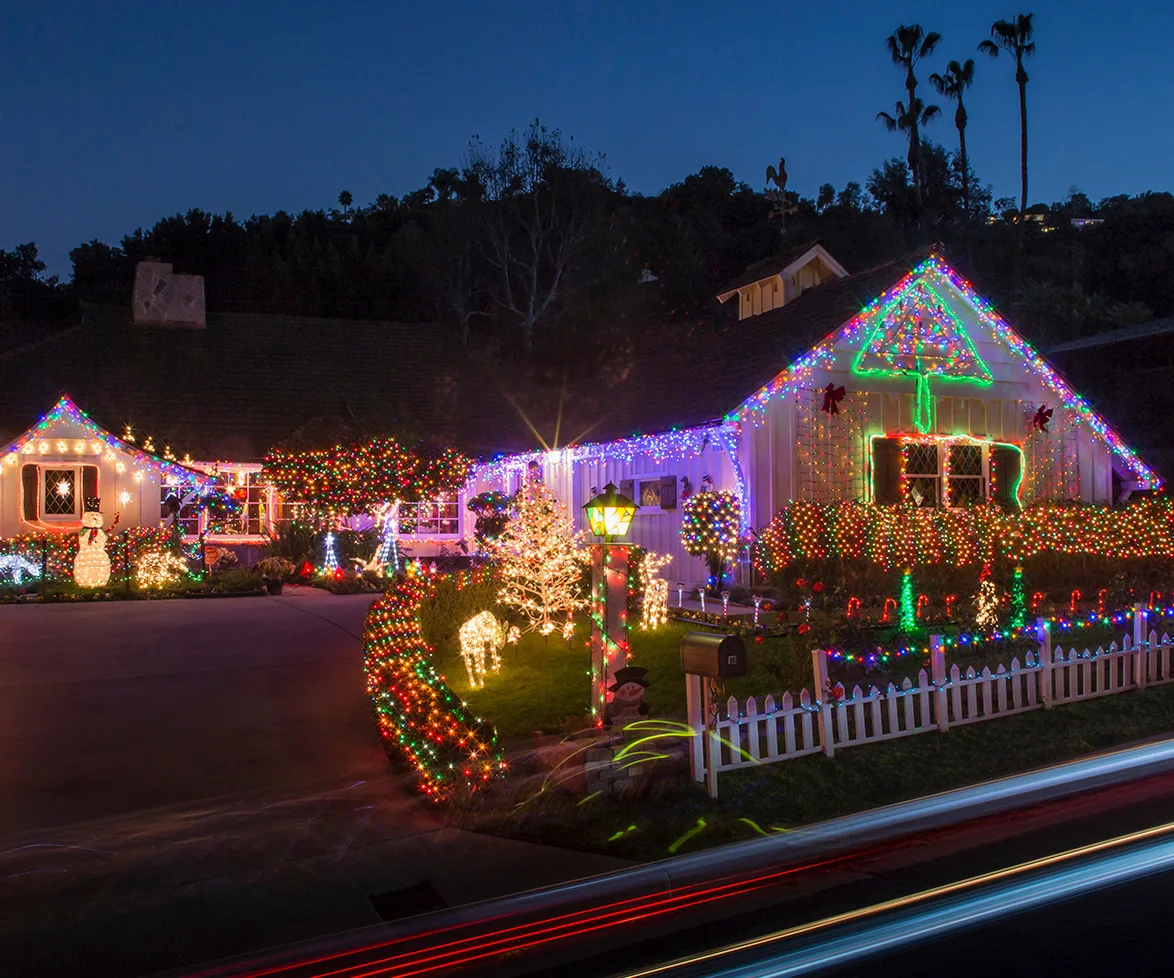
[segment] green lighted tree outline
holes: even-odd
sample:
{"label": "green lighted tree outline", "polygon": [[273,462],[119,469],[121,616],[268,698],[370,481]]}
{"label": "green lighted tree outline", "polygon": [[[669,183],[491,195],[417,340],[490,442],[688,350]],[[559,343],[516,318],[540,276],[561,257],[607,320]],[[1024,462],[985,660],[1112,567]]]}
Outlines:
{"label": "green lighted tree outline", "polygon": [[[985,386],[993,382],[993,375],[978,353],[964,325],[939,293],[923,280],[913,283],[872,314],[874,322],[866,341],[854,358],[851,369],[855,376],[912,376],[916,378],[914,426],[922,434],[928,433],[932,426],[932,400],[930,394],[930,377],[951,381],[963,381]],[[912,350],[906,351],[892,348],[902,337],[918,327],[921,321],[911,324],[908,316],[901,314],[901,307],[911,298],[936,309],[938,315],[933,316],[935,331],[930,338],[917,334]],[[921,352],[921,345],[931,338],[947,340],[953,337],[962,339],[962,354],[953,360]],[[867,365],[869,358],[884,361],[884,366]],[[941,342],[931,344],[941,350]],[[895,310],[898,318],[891,321]]]}

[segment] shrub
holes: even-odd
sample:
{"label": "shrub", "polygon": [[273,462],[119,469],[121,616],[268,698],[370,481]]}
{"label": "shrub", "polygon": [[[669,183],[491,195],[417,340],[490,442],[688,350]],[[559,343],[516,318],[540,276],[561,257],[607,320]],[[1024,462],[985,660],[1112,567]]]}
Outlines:
{"label": "shrub", "polygon": [[218,576],[215,580],[214,587],[223,591],[251,591],[259,589],[262,585],[262,576],[255,571],[247,568],[238,568],[226,572]]}
{"label": "shrub", "polygon": [[312,561],[316,539],[315,531],[306,524],[294,521],[288,524],[277,533],[271,536],[264,548],[265,557],[276,557],[284,559],[296,566],[307,560]]}
{"label": "shrub", "polygon": [[295,571],[295,565],[290,561],[282,557],[268,556],[257,562],[254,569],[268,580],[283,580],[291,577]]}
{"label": "shrub", "polygon": [[502,585],[485,570],[476,572],[471,576],[446,577],[439,580],[429,597],[423,601],[420,610],[421,631],[426,642],[435,647],[454,637],[463,623],[481,611],[490,610],[500,618],[505,610],[495,604]]}

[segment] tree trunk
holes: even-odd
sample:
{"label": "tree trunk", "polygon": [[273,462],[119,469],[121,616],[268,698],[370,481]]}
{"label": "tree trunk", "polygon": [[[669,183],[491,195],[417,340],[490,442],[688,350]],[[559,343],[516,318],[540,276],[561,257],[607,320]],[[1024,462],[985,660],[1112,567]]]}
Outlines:
{"label": "tree trunk", "polygon": [[916,82],[910,68],[907,84],[908,111],[911,118],[910,139],[910,166],[914,187],[916,220],[919,230],[924,231],[923,218],[923,199],[921,179],[921,167],[920,144],[918,120],[915,110],[915,94]]}
{"label": "tree trunk", "polygon": [[964,208],[964,224],[968,224],[971,220],[968,173],[968,162],[965,139],[965,125],[959,126],[960,146],[960,150],[962,170],[962,184]]}
{"label": "tree trunk", "polygon": [[[1028,186],[1028,142],[1026,92],[1026,78],[1019,77],[1019,88],[1021,119],[1021,197],[1020,220],[1018,247],[1021,253],[1024,248]],[[1020,64],[1018,73],[1022,76],[1023,70]]]}

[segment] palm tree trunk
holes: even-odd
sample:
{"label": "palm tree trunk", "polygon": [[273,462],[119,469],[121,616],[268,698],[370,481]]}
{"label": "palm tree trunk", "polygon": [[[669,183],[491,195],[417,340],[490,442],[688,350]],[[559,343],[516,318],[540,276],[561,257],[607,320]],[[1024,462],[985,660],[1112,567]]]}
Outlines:
{"label": "palm tree trunk", "polygon": [[910,68],[907,87],[909,112],[911,118],[910,141],[910,162],[911,174],[914,186],[916,219],[917,225],[920,230],[924,230],[923,223],[923,199],[921,179],[921,161],[919,131],[917,115],[915,111],[915,82]]}
{"label": "palm tree trunk", "polygon": [[960,126],[959,129],[961,162],[962,170],[962,183],[964,207],[964,223],[969,223],[971,218],[970,205],[968,173],[968,162],[965,139],[965,126]]}
{"label": "palm tree trunk", "polygon": [[[1028,137],[1025,80],[1019,79],[1019,88],[1021,119],[1021,201],[1019,239],[1018,244],[1019,250],[1023,251],[1025,230],[1028,187]],[[1018,73],[1023,74],[1021,65]]]}

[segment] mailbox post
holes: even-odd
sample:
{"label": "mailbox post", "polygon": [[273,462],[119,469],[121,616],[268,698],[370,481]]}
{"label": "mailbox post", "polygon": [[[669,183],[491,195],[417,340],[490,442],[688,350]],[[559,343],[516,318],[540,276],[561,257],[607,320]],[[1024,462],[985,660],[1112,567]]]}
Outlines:
{"label": "mailbox post", "polygon": [[737,635],[699,632],[685,635],[681,643],[681,664],[686,676],[689,721],[694,733],[690,755],[691,774],[694,780],[705,781],[710,799],[717,798],[717,770],[720,763],[720,743],[717,731],[717,705],[714,700],[716,684],[721,680],[746,675],[746,652],[744,642]]}

